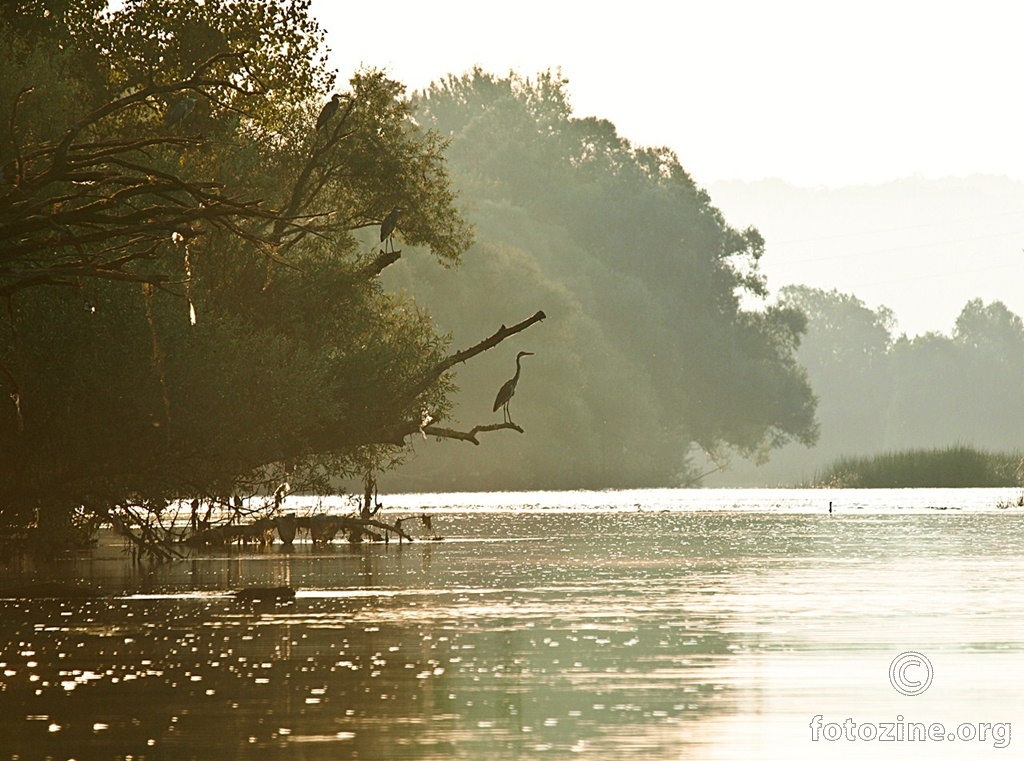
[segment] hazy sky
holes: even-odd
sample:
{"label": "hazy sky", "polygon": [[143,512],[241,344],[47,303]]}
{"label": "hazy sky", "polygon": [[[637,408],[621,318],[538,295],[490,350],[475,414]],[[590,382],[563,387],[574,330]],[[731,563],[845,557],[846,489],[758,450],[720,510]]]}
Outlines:
{"label": "hazy sky", "polygon": [[575,113],[609,118],[636,144],[672,146],[698,182],[775,177],[800,185],[838,185],[889,180],[916,173],[932,176],[986,172],[1024,179],[1023,5],[1002,0],[940,3],[862,0],[857,3],[723,0],[594,3],[523,0],[502,4],[460,0],[360,4],[313,0],[314,12],[328,31],[333,63],[344,76],[362,64],[383,68],[415,90],[447,73],[461,73],[475,64],[501,74],[513,69],[528,75],[558,66],[568,78]]}
{"label": "hazy sky", "polygon": [[[575,115],[609,118],[632,143],[671,146],[699,185],[710,186],[723,181],[775,178],[803,187],[880,183],[916,175],[935,177],[993,174],[1024,182],[1024,4],[985,0],[949,3],[863,0],[857,3],[732,0],[636,1],[610,4],[524,0],[502,4],[448,0],[433,3],[396,1],[375,5],[313,0],[313,11],[327,30],[332,62],[343,79],[361,65],[383,68],[414,90],[449,73],[462,73],[475,64],[502,75],[512,69],[527,75],[558,66],[567,78]],[[970,297],[996,298],[967,277],[940,310],[929,287],[916,300],[909,292],[896,313],[912,334],[927,329],[949,331],[949,317]],[[726,203],[719,203],[730,222],[755,224],[766,232],[773,226],[754,208],[737,220]],[[843,228],[843,235],[871,234],[894,225],[891,219],[875,227],[867,215],[863,230]],[[989,232],[981,221],[960,235],[979,239]],[[1007,268],[999,275],[1024,281],[1024,254],[1021,269]],[[792,227],[784,234],[798,238],[822,236],[821,224],[805,237]],[[835,288],[858,291],[837,272]],[[961,269],[975,271],[987,262],[972,260]],[[787,282],[806,282],[798,268]],[[944,270],[956,277],[959,265],[955,260]],[[956,208],[944,210],[944,221],[957,216]],[[1024,246],[1024,211],[1018,221]],[[769,236],[767,262],[771,262],[773,241]],[[875,248],[891,247],[881,238]],[[1005,247],[998,264],[1005,268]]]}

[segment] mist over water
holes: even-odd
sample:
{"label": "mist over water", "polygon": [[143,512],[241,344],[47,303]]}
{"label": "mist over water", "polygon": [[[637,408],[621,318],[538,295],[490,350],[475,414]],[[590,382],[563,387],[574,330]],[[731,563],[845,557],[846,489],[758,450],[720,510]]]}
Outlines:
{"label": "mist over water", "polygon": [[[222,551],[180,562],[133,570],[111,537],[89,555],[38,568],[11,560],[2,570],[7,588],[26,575],[90,582],[113,596],[89,601],[5,600],[0,624],[3,757],[403,759],[478,758],[726,758],[975,758],[994,753],[993,740],[935,742],[813,741],[809,721],[822,714],[824,723],[915,721],[955,728],[964,722],[1021,723],[1018,693],[1024,578],[1019,509],[998,507],[1016,499],[1016,490],[639,490],[622,492],[553,492],[399,496],[386,501],[390,517],[429,511],[438,541],[316,548],[304,543],[287,553],[278,545],[263,553]],[[926,654],[934,668],[934,682],[925,694],[907,698],[889,684],[892,658],[909,649]],[[228,594],[244,586],[288,584],[299,591],[294,605],[243,605]]]}

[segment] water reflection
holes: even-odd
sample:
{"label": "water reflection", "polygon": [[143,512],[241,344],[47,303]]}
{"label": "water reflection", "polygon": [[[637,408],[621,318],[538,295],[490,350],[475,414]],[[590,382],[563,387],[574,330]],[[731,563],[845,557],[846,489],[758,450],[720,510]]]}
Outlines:
{"label": "water reflection", "polygon": [[[882,717],[913,709],[930,720],[1021,721],[1017,711],[1024,577],[1018,516],[1002,511],[943,514],[826,516],[795,513],[614,511],[450,514],[443,519],[444,543],[314,547],[240,555],[225,552],[139,570],[126,562],[114,544],[51,568],[7,567],[6,586],[32,573],[92,583],[111,595],[94,601],[8,600],[0,603],[1,748],[11,758],[220,758],[258,759],[625,758],[642,752],[652,759],[850,757],[877,755],[881,747],[813,744],[806,726],[812,715]],[[910,705],[885,680],[891,655],[912,646],[929,652],[942,679]],[[254,585],[296,587],[295,603],[250,605],[231,598],[230,591]],[[895,757],[969,757],[991,746],[902,746]]]}

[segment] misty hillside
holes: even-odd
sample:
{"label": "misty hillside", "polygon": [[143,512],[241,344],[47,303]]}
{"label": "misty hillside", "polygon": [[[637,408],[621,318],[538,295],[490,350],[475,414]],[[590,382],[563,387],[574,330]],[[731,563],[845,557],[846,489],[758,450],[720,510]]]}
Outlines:
{"label": "misty hillside", "polygon": [[478,71],[438,83],[416,98],[417,120],[449,138],[448,165],[478,239],[454,277],[411,249],[385,274],[389,287],[407,288],[452,338],[458,349],[543,308],[549,319],[458,371],[457,423],[463,428],[502,420],[491,408],[498,387],[515,372],[515,352],[529,350],[510,413],[526,432],[489,434],[480,447],[422,442],[405,467],[385,477],[387,490],[556,488],[674,485],[694,482],[693,444],[715,452],[734,448],[755,458],[788,441],[811,442],[816,434],[813,397],[793,354],[805,321],[796,309],[743,310],[741,301],[765,293],[759,265],[763,242],[756,228],[733,228],[667,149],[636,149],[605,120],[573,118],[562,80],[544,74],[535,81],[494,77]]}

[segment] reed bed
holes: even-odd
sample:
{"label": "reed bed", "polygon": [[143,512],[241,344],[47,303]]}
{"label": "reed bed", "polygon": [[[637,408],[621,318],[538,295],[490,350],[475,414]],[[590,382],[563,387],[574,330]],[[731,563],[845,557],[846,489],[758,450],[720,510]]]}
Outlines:
{"label": "reed bed", "polygon": [[832,462],[823,473],[815,476],[812,486],[840,488],[937,488],[1002,487],[1024,486],[1024,458],[1019,452],[1009,453],[991,452],[964,445],[956,445],[944,448],[914,449],[886,452],[870,456],[855,456],[841,457]]}

